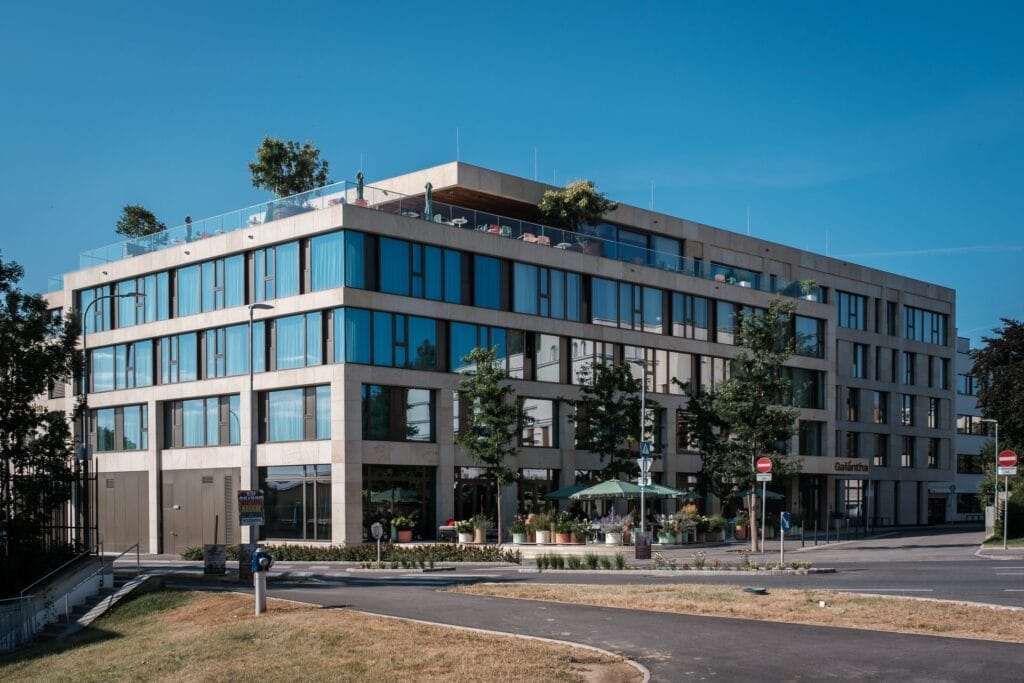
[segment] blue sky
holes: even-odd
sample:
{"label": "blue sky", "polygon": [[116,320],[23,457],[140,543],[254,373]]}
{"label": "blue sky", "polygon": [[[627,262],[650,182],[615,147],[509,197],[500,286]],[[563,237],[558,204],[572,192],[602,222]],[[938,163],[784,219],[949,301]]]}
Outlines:
{"label": "blue sky", "polygon": [[976,341],[1003,317],[1024,318],[1021,216],[1024,169],[1024,53],[1018,40],[1024,9],[1019,3],[865,2],[735,3],[363,3],[171,3],[31,3],[7,4],[0,27],[0,250],[27,268],[26,287],[42,291],[49,275],[76,268],[78,252],[114,241],[113,227],[123,203],[143,203],[171,225],[249,205],[267,196],[251,187],[246,164],[264,135],[315,141],[330,162],[334,180],[352,178],[362,162],[369,181],[454,159],[458,127],[461,160],[532,178],[536,148],[540,180],[591,178],[613,198],[647,207],[655,181],[655,209],[743,232],[766,238],[828,254],[957,288],[959,330]]}

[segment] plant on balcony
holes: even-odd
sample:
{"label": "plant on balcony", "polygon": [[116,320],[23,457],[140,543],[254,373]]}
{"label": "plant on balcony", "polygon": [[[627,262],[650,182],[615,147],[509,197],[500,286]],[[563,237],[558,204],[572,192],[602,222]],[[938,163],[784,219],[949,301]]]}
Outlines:
{"label": "plant on balcony", "polygon": [[116,224],[115,233],[131,238],[135,238],[148,236],[165,231],[168,227],[164,223],[158,220],[153,212],[141,205],[135,204],[127,204],[122,209],[122,214]]}
{"label": "plant on balcony", "polygon": [[618,203],[607,199],[605,193],[598,192],[592,180],[579,180],[568,183],[563,189],[546,191],[538,207],[546,223],[554,227],[577,231],[584,225],[593,225],[599,223],[605,214],[618,208]]}
{"label": "plant on balcony", "polygon": [[[252,186],[272,192],[282,198],[305,193],[329,183],[329,163],[320,159],[320,151],[309,142],[301,146],[296,141],[283,141],[266,136],[256,153],[256,161],[248,164],[251,174]],[[276,202],[272,208],[268,219],[273,220],[300,213],[303,209],[301,200],[294,202]]]}

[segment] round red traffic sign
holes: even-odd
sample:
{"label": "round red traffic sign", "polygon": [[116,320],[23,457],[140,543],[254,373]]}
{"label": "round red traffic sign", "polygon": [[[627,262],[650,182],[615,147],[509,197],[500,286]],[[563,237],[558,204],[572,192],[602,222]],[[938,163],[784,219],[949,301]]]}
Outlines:
{"label": "round red traffic sign", "polygon": [[1017,463],[1017,454],[1011,450],[1004,450],[998,454],[997,459],[998,465],[1001,467],[1014,467]]}
{"label": "round red traffic sign", "polygon": [[772,468],[772,462],[770,458],[766,457],[760,457],[756,462],[756,468],[758,472],[763,473],[767,473],[771,472]]}

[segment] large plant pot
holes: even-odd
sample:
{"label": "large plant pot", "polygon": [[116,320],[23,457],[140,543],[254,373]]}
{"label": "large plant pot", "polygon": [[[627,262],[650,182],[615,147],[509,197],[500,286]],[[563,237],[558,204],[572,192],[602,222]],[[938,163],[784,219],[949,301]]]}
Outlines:
{"label": "large plant pot", "polygon": [[698,530],[696,534],[696,543],[701,544],[706,543],[707,535],[705,531],[700,531]]}
{"label": "large plant pot", "polygon": [[539,545],[550,544],[550,531],[544,530],[537,530],[536,533],[536,543]]}
{"label": "large plant pot", "polygon": [[526,536],[526,543],[530,544],[537,542],[536,536],[536,532],[532,530],[528,530]]}
{"label": "large plant pot", "polygon": [[458,542],[465,544],[472,543],[474,536],[472,532],[460,532],[457,534],[458,538]]}
{"label": "large plant pot", "polygon": [[398,542],[403,543],[407,543],[413,541],[413,530],[397,530],[397,538]]}
{"label": "large plant pot", "polygon": [[738,540],[746,540],[747,536],[746,531],[746,527],[742,525],[737,525],[735,528],[735,538]]}
{"label": "large plant pot", "polygon": [[605,534],[605,543],[609,545],[621,545],[623,541],[623,534],[620,532],[609,532]]}
{"label": "large plant pot", "polygon": [[566,545],[571,543],[571,534],[567,532],[555,532],[555,543],[561,545]]}
{"label": "large plant pot", "polygon": [[570,534],[570,543],[575,544],[584,544],[586,538],[574,532]]}
{"label": "large plant pot", "polygon": [[482,544],[486,542],[486,529],[476,528],[473,533],[473,542],[476,543]]}
{"label": "large plant pot", "polygon": [[514,544],[527,544],[527,533],[512,533],[512,539]]}
{"label": "large plant pot", "polygon": [[658,532],[658,542],[663,545],[671,545],[675,543],[675,532]]}

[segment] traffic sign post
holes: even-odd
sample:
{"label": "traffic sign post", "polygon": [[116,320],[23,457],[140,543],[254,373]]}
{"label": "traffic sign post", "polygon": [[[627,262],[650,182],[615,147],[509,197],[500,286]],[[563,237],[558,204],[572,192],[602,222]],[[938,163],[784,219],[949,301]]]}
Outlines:
{"label": "traffic sign post", "polygon": [[636,459],[640,472],[638,483],[640,487],[640,532],[635,540],[634,549],[635,559],[650,559],[650,543],[646,535],[646,522],[645,495],[646,489],[651,483],[651,477],[650,473],[652,444],[643,440],[640,444],[640,451],[641,457]]}
{"label": "traffic sign post", "polygon": [[780,563],[784,563],[784,544],[785,532],[790,530],[791,526],[791,515],[788,511],[781,512],[780,523]]}
{"label": "traffic sign post", "polygon": [[757,481],[762,482],[762,493],[761,500],[762,504],[761,527],[761,553],[765,553],[766,525],[766,483],[771,480],[772,460],[767,457],[762,457],[757,460],[755,465],[757,472]]}
{"label": "traffic sign post", "polygon": [[1003,526],[1003,548],[1005,551],[1008,547],[1008,515],[1009,493],[1009,477],[1017,475],[1017,454],[1013,451],[1008,449],[998,453],[997,458],[997,476],[1004,476]]}

